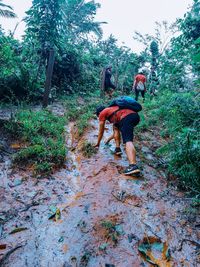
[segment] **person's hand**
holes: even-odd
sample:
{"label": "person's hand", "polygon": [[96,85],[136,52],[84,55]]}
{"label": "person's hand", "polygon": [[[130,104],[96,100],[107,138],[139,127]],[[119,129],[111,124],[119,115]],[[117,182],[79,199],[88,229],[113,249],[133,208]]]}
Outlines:
{"label": "person's hand", "polygon": [[94,144],[93,147],[98,149],[99,148],[99,144],[97,143],[98,144]]}

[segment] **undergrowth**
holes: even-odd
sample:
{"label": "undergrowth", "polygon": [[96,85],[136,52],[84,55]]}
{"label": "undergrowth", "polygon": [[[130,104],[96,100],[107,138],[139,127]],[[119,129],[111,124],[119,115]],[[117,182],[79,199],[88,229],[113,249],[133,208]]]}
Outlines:
{"label": "undergrowth", "polygon": [[93,155],[97,153],[97,149],[95,148],[94,147],[92,144],[86,141],[85,141],[82,146],[81,151],[85,157],[89,158],[93,156]]}
{"label": "undergrowth", "polygon": [[157,153],[165,156],[168,163],[168,169],[170,173],[177,177],[179,185],[182,189],[185,189],[199,197],[200,195],[200,168],[199,164],[200,160],[200,115],[199,102],[200,99],[199,94],[192,92],[177,93],[175,94],[169,91],[164,91],[163,94],[145,103],[145,117],[143,114],[143,123],[139,126],[141,131],[156,125],[163,129],[160,136],[169,138],[168,144],[158,150]]}
{"label": "undergrowth", "polygon": [[64,102],[67,112],[66,111],[66,116],[69,121],[76,121],[77,131],[78,129],[78,135],[81,136],[89,125],[88,122],[90,119],[95,117],[95,115],[94,114],[97,106],[102,104],[102,100],[100,98],[97,94],[92,94],[82,97],[75,96],[70,98],[65,99]]}
{"label": "undergrowth", "polygon": [[49,174],[55,169],[63,165],[64,161],[65,163],[66,153],[64,131],[65,120],[54,115],[48,111],[40,111],[20,110],[5,126],[7,130],[14,138],[22,143],[22,148],[14,155],[13,162],[18,165],[30,165],[33,169],[36,174]]}

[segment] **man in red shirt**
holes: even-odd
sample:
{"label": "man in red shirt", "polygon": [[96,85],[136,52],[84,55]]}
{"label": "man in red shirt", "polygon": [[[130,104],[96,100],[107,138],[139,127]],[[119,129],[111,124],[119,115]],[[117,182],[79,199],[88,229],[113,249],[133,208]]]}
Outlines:
{"label": "man in red shirt", "polygon": [[141,91],[141,94],[143,98],[143,103],[145,99],[146,85],[146,78],[143,72],[139,72],[135,77],[133,85],[133,89],[135,92],[135,97],[136,95],[135,99],[137,102],[139,94]]}
{"label": "man in red shirt", "polygon": [[102,106],[97,108],[96,113],[99,119],[99,131],[97,145],[96,143],[95,147],[99,147],[104,133],[105,125],[106,120],[107,120],[114,125],[113,130],[114,128],[114,137],[116,145],[116,149],[115,152],[119,152],[121,151],[120,146],[120,131],[122,136],[122,137],[126,152],[129,162],[129,167],[128,167],[124,170],[124,174],[127,175],[131,174],[140,173],[140,171],[137,165],[136,164],[136,152],[135,148],[133,144],[133,131],[135,126],[139,123],[140,119],[138,113],[128,109],[121,109],[120,110],[118,106],[106,107]]}

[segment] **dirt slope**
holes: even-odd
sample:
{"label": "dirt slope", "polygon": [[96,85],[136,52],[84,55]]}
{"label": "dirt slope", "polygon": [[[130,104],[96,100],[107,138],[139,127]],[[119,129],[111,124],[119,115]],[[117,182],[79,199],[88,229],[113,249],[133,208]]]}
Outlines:
{"label": "dirt slope", "polygon": [[[36,180],[27,170],[12,171],[9,160],[5,154],[0,166],[1,170],[0,205],[0,219],[1,223],[0,232],[0,244],[5,244],[7,249],[0,249],[0,266],[19,267],[68,267],[72,266],[105,267],[122,267],[153,266],[142,257],[138,250],[145,238],[156,243],[163,246],[164,255],[157,249],[153,252],[154,258],[149,254],[150,259],[160,267],[175,266],[199,266],[198,255],[199,223],[196,216],[190,212],[186,212],[189,206],[189,200],[184,198],[183,194],[168,186],[166,180],[166,174],[160,167],[161,161],[154,155],[154,151],[161,141],[155,133],[145,132],[136,142],[139,163],[143,170],[140,178],[127,177],[121,174],[122,166],[127,166],[125,152],[121,158],[113,156],[112,152],[115,146],[107,147],[102,143],[98,153],[89,159],[83,157],[80,152],[80,147],[85,139],[95,143],[97,136],[97,121],[91,121],[91,125],[81,140],[76,140],[76,129],[73,123],[66,128],[68,132],[66,142],[69,150],[66,168],[56,173],[49,179]],[[50,209],[53,210],[58,209],[61,213],[61,217],[49,219]],[[28,228],[16,233],[9,234],[13,230],[20,227]],[[169,247],[171,254],[171,258],[165,259]],[[110,134],[111,130],[107,130],[106,135]]]}

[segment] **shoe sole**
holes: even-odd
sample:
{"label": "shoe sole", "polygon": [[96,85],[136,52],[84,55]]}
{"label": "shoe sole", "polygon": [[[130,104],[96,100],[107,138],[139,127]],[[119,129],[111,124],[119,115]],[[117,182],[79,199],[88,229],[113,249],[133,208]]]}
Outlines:
{"label": "shoe sole", "polygon": [[129,172],[124,173],[124,175],[137,174],[141,173],[140,172],[140,171],[141,170],[137,169]]}

